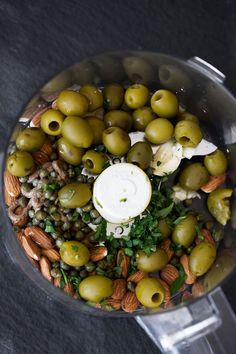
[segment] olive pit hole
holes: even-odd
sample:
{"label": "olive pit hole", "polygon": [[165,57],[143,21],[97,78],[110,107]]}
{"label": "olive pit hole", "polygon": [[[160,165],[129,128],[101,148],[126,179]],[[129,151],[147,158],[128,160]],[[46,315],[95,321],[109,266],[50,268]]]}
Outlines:
{"label": "olive pit hole", "polygon": [[57,131],[58,130],[60,126],[58,122],[57,121],[53,121],[49,123],[49,129],[52,131]]}
{"label": "olive pit hole", "polygon": [[90,169],[93,169],[94,168],[94,164],[92,160],[88,159],[87,158],[85,165],[86,163],[86,167]]}
{"label": "olive pit hole", "polygon": [[163,96],[162,93],[157,93],[155,96],[155,101],[160,101],[158,100],[162,99]]}
{"label": "olive pit hole", "polygon": [[152,296],[152,302],[157,303],[159,303],[161,301],[160,294],[158,293],[154,293]]}
{"label": "olive pit hole", "polygon": [[180,141],[183,143],[188,143],[190,140],[188,137],[184,136],[180,138]]}

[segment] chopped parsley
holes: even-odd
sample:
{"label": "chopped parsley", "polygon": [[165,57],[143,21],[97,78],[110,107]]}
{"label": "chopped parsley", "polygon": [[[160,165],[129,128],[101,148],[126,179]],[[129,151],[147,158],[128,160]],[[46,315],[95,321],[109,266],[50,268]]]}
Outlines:
{"label": "chopped parsley", "polygon": [[171,289],[170,287],[171,293],[171,295],[175,294],[181,287],[184,283],[186,278],[186,274],[181,264],[178,265],[179,271],[179,275],[177,279],[171,284]]}
{"label": "chopped parsley", "polygon": [[59,188],[59,184],[56,182],[52,183],[52,182],[48,183],[44,183],[43,188],[43,190],[44,192],[49,191],[54,191]]}
{"label": "chopped parsley", "polygon": [[107,226],[107,222],[104,218],[101,223],[98,226],[95,233],[94,238],[97,241],[105,241],[107,236],[107,230],[106,232]]}
{"label": "chopped parsley", "polygon": [[127,198],[122,198],[121,197],[120,202],[126,202],[127,200]]}
{"label": "chopped parsley", "polygon": [[161,161],[157,161],[156,165],[159,166],[160,166],[162,162]]}
{"label": "chopped parsley", "polygon": [[55,228],[53,224],[50,220],[46,219],[45,222],[45,232],[52,233],[56,232]]}
{"label": "chopped parsley", "polygon": [[198,225],[195,226],[195,231],[196,229],[198,239],[202,240],[203,242],[204,240],[204,236],[202,234]]}

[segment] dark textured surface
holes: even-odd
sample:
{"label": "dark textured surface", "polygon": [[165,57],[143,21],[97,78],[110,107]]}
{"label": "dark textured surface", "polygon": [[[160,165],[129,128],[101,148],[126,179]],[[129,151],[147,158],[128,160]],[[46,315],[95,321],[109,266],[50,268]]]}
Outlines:
{"label": "dark textured surface", "polygon": [[[154,1],[142,0],[116,1],[107,0],[99,1],[86,0],[78,1],[26,1],[0,0],[1,29],[0,34],[1,61],[0,90],[0,125],[8,129],[7,120],[15,117],[22,106],[41,85],[56,72],[85,57],[106,51],[121,49],[149,50],[163,52],[185,58],[197,55],[212,63],[226,74],[228,87],[236,94],[236,4],[234,0],[216,1]],[[3,245],[0,240],[0,354],[42,353],[47,354],[88,354],[133,353],[138,354],[159,352],[152,343],[133,320],[115,319],[107,319],[88,317],[68,310],[62,305],[53,302],[31,283],[27,277],[10,262]],[[232,289],[232,284],[227,284],[226,292],[236,311],[236,288]]]}

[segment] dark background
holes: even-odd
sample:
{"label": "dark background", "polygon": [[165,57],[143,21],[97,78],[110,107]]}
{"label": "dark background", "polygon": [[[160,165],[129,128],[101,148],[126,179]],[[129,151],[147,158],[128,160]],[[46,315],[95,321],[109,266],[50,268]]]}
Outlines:
{"label": "dark background", "polygon": [[[60,70],[85,57],[111,50],[126,49],[157,51],[178,56],[185,59],[197,55],[214,65],[227,76],[226,85],[236,94],[236,2],[232,0],[216,1],[169,0],[164,1],[152,0],[134,0],[124,1],[118,0],[30,1],[0,0],[0,124],[7,127],[7,119],[17,116],[21,107],[43,83]],[[106,319],[90,317],[70,311],[62,305],[51,301],[15,266],[11,262],[0,239],[0,354],[49,354],[53,353],[60,354],[132,354],[157,353],[158,351],[149,339],[132,319]],[[236,290],[230,284],[226,284],[225,290],[236,312]],[[7,237],[1,233],[1,238]]]}

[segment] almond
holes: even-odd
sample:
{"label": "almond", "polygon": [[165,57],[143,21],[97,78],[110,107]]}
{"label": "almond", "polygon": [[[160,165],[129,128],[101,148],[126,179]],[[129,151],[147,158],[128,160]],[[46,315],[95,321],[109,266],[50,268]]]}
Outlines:
{"label": "almond", "polygon": [[193,284],[192,289],[192,293],[193,297],[197,297],[203,295],[204,293],[204,287],[202,282],[201,281],[197,281]]}
{"label": "almond", "polygon": [[38,261],[40,260],[41,252],[40,248],[31,240],[31,238],[25,235],[23,235],[21,239],[22,241],[22,246],[25,251],[29,257],[30,257]]}
{"label": "almond", "polygon": [[15,209],[15,212],[14,210],[15,215],[19,216],[22,215],[22,217],[21,217],[16,221],[14,221],[12,220],[13,225],[16,226],[21,227],[25,225],[28,221],[29,218],[28,217],[27,213],[24,212],[24,208],[23,208],[19,206]]}
{"label": "almond", "polygon": [[54,278],[53,282],[55,287],[61,288],[60,287],[61,281],[61,277],[57,278]]}
{"label": "almond", "polygon": [[40,127],[41,122],[41,118],[44,112],[46,112],[49,108],[50,107],[46,107],[42,109],[41,108],[36,112],[35,113],[32,118],[30,124],[30,126],[35,127]]}
{"label": "almond", "polygon": [[210,193],[219,187],[224,183],[226,178],[226,174],[223,174],[219,176],[210,176],[208,182],[201,187],[201,190],[206,193]]}
{"label": "almond", "polygon": [[39,245],[41,247],[45,249],[52,249],[53,247],[53,241],[51,237],[39,227],[37,226],[30,226],[25,229],[25,233],[26,235],[31,237],[33,241]]}
{"label": "almond", "polygon": [[174,307],[174,303],[171,301],[164,303],[164,309],[169,309]]}
{"label": "almond", "polygon": [[168,264],[161,270],[160,275],[161,279],[162,279],[169,285],[170,285],[178,278],[179,274],[177,268],[170,264]]}
{"label": "almond", "polygon": [[27,252],[26,255],[27,257],[31,263],[32,265],[33,263],[33,266],[39,270],[40,270],[39,263],[39,262],[32,258],[27,255]]}
{"label": "almond", "polygon": [[75,293],[74,290],[73,285],[70,283],[66,283],[64,287],[64,292],[69,295],[73,297],[74,293]]}
{"label": "almond", "polygon": [[117,266],[120,267],[121,267],[121,273],[124,278],[126,278],[128,273],[128,270],[130,262],[130,258],[127,256],[125,254],[123,250],[119,250],[117,256]]}
{"label": "almond", "polygon": [[108,251],[106,247],[104,246],[96,246],[98,247],[93,247],[90,251],[90,260],[93,262],[97,262],[103,259],[107,256]]}
{"label": "almond", "polygon": [[21,194],[21,190],[20,183],[17,177],[12,175],[9,171],[5,170],[4,173],[4,183],[6,190],[9,194],[12,197],[16,197],[16,198]]}
{"label": "almond", "polygon": [[184,291],[182,297],[181,296],[181,301],[184,302],[190,300],[192,298],[192,294],[188,291],[186,291],[188,290]]}
{"label": "almond", "polygon": [[113,293],[111,297],[116,300],[121,300],[124,296],[126,292],[126,281],[123,279],[117,279],[113,281]]}
{"label": "almond", "polygon": [[162,279],[158,279],[159,281],[162,285],[165,291],[165,295],[164,300],[165,303],[169,302],[171,298],[171,293],[169,285],[163,280]]}
{"label": "almond", "polygon": [[168,257],[168,262],[170,261],[174,254],[174,252],[172,248],[171,247],[171,243],[170,239],[166,239],[161,243],[160,248],[165,251]]}
{"label": "almond", "polygon": [[42,249],[42,255],[46,256],[51,262],[61,261],[60,260],[61,258],[59,252],[55,249]]}
{"label": "almond", "polygon": [[196,278],[196,276],[190,271],[189,264],[189,256],[185,254],[180,257],[180,262],[182,265],[184,269],[185,273],[187,277],[186,276],[185,283],[188,284],[193,284],[195,282]]}
{"label": "almond", "polygon": [[[201,229],[201,233],[204,238],[204,241],[209,243],[213,245],[214,246],[215,246],[215,242],[209,230],[205,229]],[[201,240],[197,237],[195,241],[197,245],[198,244],[202,242],[202,240]]]}
{"label": "almond", "polygon": [[16,234],[16,238],[17,238],[20,244],[22,244],[22,238],[24,235],[24,231],[22,230],[19,231],[14,234]]}
{"label": "almond", "polygon": [[119,310],[121,307],[121,302],[122,301],[118,300],[112,298],[108,298],[105,300],[107,304],[111,306],[114,310]]}
{"label": "almond", "polygon": [[130,291],[128,291],[123,298],[121,302],[121,306],[124,311],[130,313],[134,312],[139,306],[139,302],[136,296],[136,294]]}
{"label": "almond", "polygon": [[146,277],[148,277],[148,273],[144,272],[140,270],[136,272],[128,277],[127,281],[133,281],[131,282],[137,283],[142,279]]}
{"label": "almond", "polygon": [[52,109],[57,110],[58,110],[57,99],[56,99],[52,102],[51,107]]}
{"label": "almond", "polygon": [[51,155],[53,151],[52,146],[52,145],[49,139],[46,139],[43,145],[40,150],[43,153],[49,156]]}
{"label": "almond", "polygon": [[50,161],[49,157],[44,152],[38,151],[32,154],[32,155],[36,164],[40,166],[44,164],[45,163]]}
{"label": "almond", "polygon": [[12,197],[7,191],[4,185],[4,197],[6,205],[9,207],[16,201],[16,197]]}
{"label": "almond", "polygon": [[40,269],[42,274],[49,282],[53,282],[53,279],[51,275],[51,264],[49,260],[48,261],[47,257],[43,256],[40,259],[39,263],[40,265]]}

